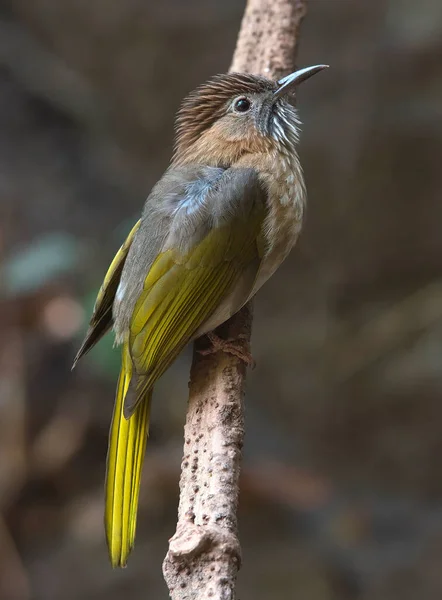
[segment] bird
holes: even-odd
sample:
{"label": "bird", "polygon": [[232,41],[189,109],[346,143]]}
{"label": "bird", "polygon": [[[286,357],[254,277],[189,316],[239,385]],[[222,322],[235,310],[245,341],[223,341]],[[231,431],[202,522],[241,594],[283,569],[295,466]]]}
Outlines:
{"label": "bird", "polygon": [[141,473],[148,436],[150,407],[154,385],[188,343],[207,333],[216,339],[211,332],[242,308],[278,268],[297,241],[301,229],[306,200],[306,189],[297,149],[301,124],[293,100],[297,85],[329,66],[317,65],[297,70],[277,81],[247,73],[232,73],[216,75],[190,93],[183,101],[177,114],[174,152],[169,166],[146,200],[141,216],[111,263],[98,294],[85,338],[75,358],[73,366],[112,328],[116,345],[121,346],[121,365],[110,431],[106,469],[104,522],[111,567],[125,567],[135,540]]}

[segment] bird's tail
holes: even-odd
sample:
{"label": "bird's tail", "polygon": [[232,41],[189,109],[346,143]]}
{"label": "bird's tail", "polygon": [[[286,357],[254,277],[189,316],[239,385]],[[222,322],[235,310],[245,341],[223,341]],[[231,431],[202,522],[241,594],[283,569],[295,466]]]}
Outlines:
{"label": "bird's tail", "polygon": [[123,346],[121,371],[117,387],[115,404],[111,427],[107,460],[105,495],[105,527],[110,559],[113,567],[125,566],[130,552],[134,545],[141,474],[148,434],[151,391],[147,392],[145,396],[129,419],[125,418],[123,412],[125,396],[132,376],[132,365],[128,350]]}

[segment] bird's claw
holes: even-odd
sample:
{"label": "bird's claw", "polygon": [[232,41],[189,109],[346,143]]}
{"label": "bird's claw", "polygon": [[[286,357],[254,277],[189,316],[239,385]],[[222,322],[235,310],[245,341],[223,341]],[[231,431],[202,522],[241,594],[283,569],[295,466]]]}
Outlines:
{"label": "bird's claw", "polygon": [[244,362],[248,366],[254,369],[256,365],[256,363],[251,354],[249,348],[249,344],[247,340],[247,336],[243,334],[239,334],[237,338],[226,340],[211,332],[207,334],[207,336],[211,343],[211,347],[197,351],[202,355],[209,355],[221,351],[235,356]]}

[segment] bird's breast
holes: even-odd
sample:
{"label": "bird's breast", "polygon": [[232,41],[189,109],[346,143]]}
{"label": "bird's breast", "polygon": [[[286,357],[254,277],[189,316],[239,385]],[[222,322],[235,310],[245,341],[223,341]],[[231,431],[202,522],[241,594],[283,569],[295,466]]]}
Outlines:
{"label": "bird's breast", "polygon": [[296,153],[291,154],[277,153],[276,156],[267,156],[267,168],[260,169],[260,175],[268,190],[268,212],[263,229],[266,244],[266,251],[253,292],[252,296],[276,270],[287,256],[297,240],[301,229],[306,200],[306,193],[301,165]]}

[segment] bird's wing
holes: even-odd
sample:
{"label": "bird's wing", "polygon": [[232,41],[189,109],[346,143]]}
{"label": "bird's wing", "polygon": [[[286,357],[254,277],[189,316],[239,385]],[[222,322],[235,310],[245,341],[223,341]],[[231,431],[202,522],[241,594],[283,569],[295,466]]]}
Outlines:
{"label": "bird's wing", "polygon": [[[140,401],[188,342],[239,282],[246,272],[252,286],[262,258],[262,246],[260,235],[266,212],[266,192],[259,180],[256,172],[251,169],[228,169],[205,194],[198,197],[190,195],[177,204],[168,236],[145,278],[142,290],[134,306],[130,321],[129,334],[125,343],[132,361],[132,377],[124,405],[125,418],[131,415]],[[250,292],[249,288],[245,293],[245,299]]]}
{"label": "bird's wing", "polygon": [[115,296],[118,287],[125,262],[136,232],[140,225],[140,219],[132,229],[125,241],[115,256],[108,270],[98,293],[89,325],[85,338],[74,360],[73,369],[80,358],[90,350],[112,326],[112,309]]}

